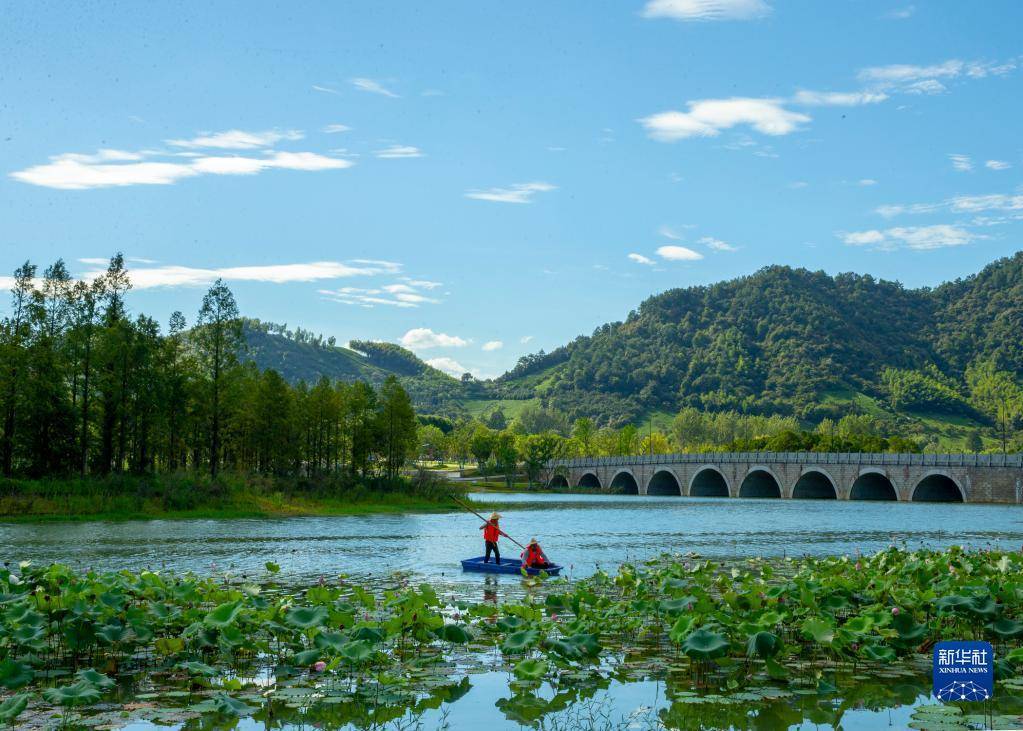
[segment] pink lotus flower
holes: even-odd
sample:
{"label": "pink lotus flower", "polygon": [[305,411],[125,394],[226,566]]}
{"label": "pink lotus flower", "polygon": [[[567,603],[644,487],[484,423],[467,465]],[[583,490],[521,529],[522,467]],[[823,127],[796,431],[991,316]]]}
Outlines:
{"label": "pink lotus flower", "polygon": [[855,569],[856,571],[860,571],[862,568],[860,561],[855,564]]}
{"label": "pink lotus flower", "polygon": [[557,620],[558,622],[558,613],[557,615],[556,613],[551,615],[551,619],[556,622]]}
{"label": "pink lotus flower", "polygon": [[325,671],[326,667],[326,663],[323,661],[318,661],[312,666],[313,672],[321,673]]}
{"label": "pink lotus flower", "polygon": [[900,612],[900,608],[898,607],[893,607],[891,611],[892,615],[894,616],[899,614]]}

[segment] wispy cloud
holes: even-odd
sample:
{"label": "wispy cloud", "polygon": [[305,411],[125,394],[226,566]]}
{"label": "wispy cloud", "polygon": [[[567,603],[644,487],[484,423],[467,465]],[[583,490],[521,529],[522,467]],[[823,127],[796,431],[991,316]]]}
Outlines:
{"label": "wispy cloud", "polygon": [[[252,175],[273,169],[316,171],[348,168],[355,164],[349,160],[307,151],[294,152],[268,149],[267,146],[283,140],[300,140],[303,134],[298,131],[249,132],[231,130],[188,139],[168,140],[169,144],[191,150],[177,153],[155,150],[130,151],[114,149],[102,149],[93,154],[65,153],[51,156],[49,162],[10,173],[13,179],[30,184],[57,189],[73,190],[140,185],[169,185],[184,179],[205,175]],[[193,152],[197,149],[246,150],[244,155],[209,152]]]}
{"label": "wispy cloud", "polygon": [[497,340],[493,340],[487,342],[482,345],[482,350],[485,351],[490,352],[502,349],[504,345],[503,341]]}
{"label": "wispy cloud", "polygon": [[424,153],[417,147],[404,145],[393,145],[375,152],[375,156],[379,158],[388,159],[417,158],[423,157]]}
{"label": "wispy cloud", "polygon": [[407,331],[399,341],[402,346],[412,350],[423,350],[441,347],[450,347],[459,348],[468,346],[471,341],[458,336],[435,332],[429,328],[415,328]]}
{"label": "wispy cloud", "polygon": [[[675,229],[677,228],[666,225],[661,225],[658,229],[658,234],[666,238],[673,240],[681,240],[685,237]],[[680,228],[694,228],[694,225],[685,225]]]}
{"label": "wispy cloud", "polygon": [[520,343],[525,345],[532,341],[535,337],[532,335],[525,335],[520,338]]}
{"label": "wispy cloud", "polygon": [[864,178],[857,181],[857,184],[861,186],[872,186],[876,185],[878,181],[874,179],[870,178]]}
{"label": "wispy cloud", "polygon": [[956,195],[936,203],[892,204],[886,204],[876,208],[875,212],[886,218],[891,218],[904,214],[928,214],[938,212],[948,212],[966,214],[971,214],[994,211],[1007,212],[1023,211],[1023,193],[1009,194]]}
{"label": "wispy cloud", "polygon": [[532,202],[533,198],[536,193],[556,190],[557,186],[544,182],[539,181],[534,182],[514,184],[507,188],[493,188],[481,190],[468,190],[464,195],[468,198],[495,202],[523,204]]}
{"label": "wispy cloud", "polygon": [[799,130],[801,125],[811,121],[810,116],[783,108],[784,101],[776,98],[754,98],[735,97],[726,99],[708,99],[687,102],[688,112],[670,110],[639,119],[651,138],[665,143],[692,137],[709,137],[718,136],[722,130],[741,125],[748,126],[762,134],[774,136],[785,135]]}
{"label": "wispy cloud", "polygon": [[639,264],[650,266],[656,265],[655,261],[641,254],[637,253],[629,253],[627,256],[629,259]]}
{"label": "wispy cloud", "polygon": [[178,147],[190,149],[201,148],[242,149],[248,150],[269,147],[282,140],[293,141],[302,139],[305,135],[298,130],[251,132],[233,129],[228,131],[213,133],[204,133],[189,139],[172,139],[166,140],[167,144]]}
{"label": "wispy cloud", "polygon": [[985,167],[992,170],[999,171],[1009,169],[1011,166],[1011,164],[1005,161],[999,160],[987,160],[985,163]]}
{"label": "wispy cloud", "polygon": [[323,93],[326,93],[334,95],[338,95],[341,93],[336,89],[320,85],[313,84],[311,88],[316,91]]}
{"label": "wispy cloud", "polygon": [[351,80],[352,85],[357,89],[368,92],[392,98],[399,98],[399,95],[384,86],[379,82],[372,79],[360,77]]}
{"label": "wispy cloud", "polygon": [[715,251],[722,252],[733,252],[738,250],[738,247],[716,238],[710,237],[702,237],[697,241],[700,243]]}
{"label": "wispy cloud", "polygon": [[800,90],[793,96],[792,101],[797,104],[808,106],[854,106],[879,103],[888,99],[888,95],[879,91],[862,91],[844,92]]}
{"label": "wispy cloud", "polygon": [[[231,282],[259,282],[279,284],[392,274],[400,271],[401,265],[395,262],[371,260],[354,260],[349,262],[327,261],[302,263],[205,268],[176,265],[144,266],[128,266],[128,273],[134,289],[148,289],[160,287],[203,286],[220,279]],[[83,261],[96,268],[83,272],[83,279],[92,280],[105,272],[105,260],[90,258]]]}
{"label": "wispy cloud", "polygon": [[322,128],[323,133],[332,134],[346,132],[351,130],[351,127],[343,124],[329,124]]}
{"label": "wispy cloud", "polygon": [[[379,305],[406,309],[419,307],[424,304],[436,304],[441,301],[435,296],[426,293],[430,290],[443,286],[439,283],[426,280],[418,280],[407,277],[401,277],[398,282],[366,288],[354,287],[343,287],[330,290],[322,289],[318,291],[325,299],[341,304],[353,305],[365,308],[372,308]],[[373,264],[371,261],[355,260],[355,263]],[[395,269],[387,273],[393,273],[399,270]]]}
{"label": "wispy cloud", "polygon": [[969,156],[962,154],[949,154],[948,156],[954,169],[960,172],[968,172],[973,170],[973,162]]}
{"label": "wispy cloud", "polygon": [[846,244],[852,246],[865,246],[881,250],[890,251],[903,248],[920,251],[924,251],[970,244],[975,240],[987,238],[955,225],[939,224],[939,225],[916,227],[898,227],[881,230],[876,229],[856,232],[841,232],[837,235]]}
{"label": "wispy cloud", "polygon": [[456,378],[460,377],[465,373],[470,371],[466,367],[451,357],[438,357],[424,361],[430,366],[447,374]]}
{"label": "wispy cloud", "polygon": [[666,245],[658,248],[656,252],[661,258],[672,261],[693,261],[700,260],[704,258],[702,254],[689,248],[677,245]]}
{"label": "wispy cloud", "polygon": [[705,21],[750,20],[760,18],[770,14],[772,7],[762,0],[649,0],[643,9],[642,16],[648,18],[667,18],[682,21]]}
{"label": "wispy cloud", "polygon": [[896,64],[862,69],[858,75],[860,79],[876,90],[887,90],[918,94],[934,94],[946,91],[946,82],[961,78],[981,78],[1006,74],[1017,67],[1016,61],[997,63],[951,59],[940,63],[929,65]]}
{"label": "wispy cloud", "polygon": [[884,18],[898,20],[911,18],[915,13],[916,9],[914,5],[909,5],[904,7],[894,9],[884,14]]}

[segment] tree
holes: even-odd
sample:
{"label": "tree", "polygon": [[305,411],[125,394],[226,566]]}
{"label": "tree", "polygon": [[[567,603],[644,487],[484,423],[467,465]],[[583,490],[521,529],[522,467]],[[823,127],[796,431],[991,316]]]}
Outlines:
{"label": "tree", "polygon": [[1006,371],[998,370],[992,359],[973,362],[966,370],[966,379],[971,395],[971,399],[978,409],[990,417],[994,422],[1001,442],[1003,454],[1007,452],[1007,443],[1016,421],[1023,412],[1023,390],[1010,373]]}
{"label": "tree", "polygon": [[529,435],[524,438],[522,450],[523,461],[528,480],[531,487],[536,483],[547,463],[559,455],[559,451],[564,439],[552,431],[548,431],[541,434]]}
{"label": "tree", "polygon": [[413,453],[417,445],[417,423],[414,410],[408,394],[394,375],[389,375],[380,389],[378,419],[384,463],[387,477],[392,481],[397,478],[409,455]]}
{"label": "tree", "polygon": [[494,432],[482,424],[477,424],[472,433],[469,444],[469,449],[475,460],[478,468],[485,481],[486,475],[487,463],[493,452],[495,441]]}
{"label": "tree", "polygon": [[232,293],[219,278],[204,297],[200,311],[194,337],[201,363],[210,393],[210,448],[209,463],[211,476],[215,478],[220,464],[222,443],[222,429],[224,418],[222,399],[225,378],[230,368],[237,364],[237,353],[243,342],[238,308]]}
{"label": "tree", "polygon": [[506,429],[498,433],[494,441],[493,453],[497,468],[505,477],[505,483],[508,488],[513,487],[519,454],[516,443],[516,435],[511,431]]}
{"label": "tree", "polygon": [[573,426],[572,433],[573,438],[577,440],[582,456],[588,456],[592,454],[593,448],[593,442],[595,431],[593,421],[587,417],[579,417],[575,422]]}
{"label": "tree", "polygon": [[0,469],[5,477],[13,475],[16,431],[17,427],[19,394],[26,376],[26,344],[30,334],[29,309],[33,296],[33,281],[36,271],[36,266],[26,262],[14,272],[14,286],[12,290],[11,315],[3,322],[3,353],[7,366],[3,375],[5,381],[3,389],[3,434],[0,443]]}

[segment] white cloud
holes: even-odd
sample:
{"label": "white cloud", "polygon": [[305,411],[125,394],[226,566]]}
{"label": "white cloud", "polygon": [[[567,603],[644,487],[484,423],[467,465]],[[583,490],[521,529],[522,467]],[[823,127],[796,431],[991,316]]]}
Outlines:
{"label": "white cloud", "polygon": [[407,331],[399,341],[401,345],[412,350],[422,350],[439,347],[465,347],[471,342],[458,336],[449,335],[444,333],[438,333],[429,328],[415,328]]}
{"label": "white cloud", "polygon": [[881,205],[874,211],[886,218],[890,218],[904,214],[927,214],[942,211],[947,211],[955,213],[978,213],[990,211],[1007,211],[1011,212],[1023,210],[1023,194],[983,194],[979,195],[957,195],[937,203],[893,204]]}
{"label": "white cloud", "polygon": [[906,19],[912,16],[916,10],[915,6],[910,5],[905,7],[894,9],[884,14],[884,17],[890,19]]}
{"label": "white cloud", "polygon": [[312,85],[312,89],[320,92],[335,95],[341,94],[338,90],[332,88],[319,85]]}
{"label": "white cloud", "polygon": [[943,224],[929,226],[915,227],[896,227],[883,230],[872,230],[857,232],[843,232],[838,235],[847,245],[858,246],[869,246],[882,250],[893,250],[901,248],[923,251],[964,245],[986,237],[975,234],[959,226]]}
{"label": "white cloud", "polygon": [[482,345],[482,350],[488,352],[495,351],[501,349],[504,345],[503,341],[497,340],[493,340],[487,342]]}
{"label": "white cloud", "polygon": [[887,94],[877,91],[833,92],[827,92],[799,90],[793,98],[793,102],[799,104],[807,106],[854,106],[878,103],[888,99]]}
{"label": "white cloud", "polygon": [[[263,156],[209,155],[188,152],[186,161],[179,161],[181,153],[171,156],[179,159],[174,161],[146,159],[167,154],[156,151],[133,152],[104,149],[94,154],[67,153],[51,156],[50,162],[10,173],[13,179],[30,184],[57,189],[76,190],[137,185],[170,185],[187,178],[203,175],[252,175],[270,169],[313,171],[348,168],[355,164],[348,160],[312,152],[291,152],[266,150],[250,153]],[[232,131],[205,139],[218,142],[221,147],[240,146],[252,141],[236,136],[251,134]],[[197,139],[182,142],[199,145]]]}
{"label": "white cloud", "polygon": [[523,344],[527,344],[533,340],[535,336],[531,335],[527,335],[520,338],[520,343]]}
{"label": "white cloud", "polygon": [[733,252],[738,250],[739,248],[722,240],[711,237],[703,237],[699,239],[699,243],[706,245],[709,248],[715,251],[724,252]]}
{"label": "white cloud", "polygon": [[924,94],[943,93],[946,89],[945,82],[963,77],[974,78],[981,78],[1006,74],[1016,68],[1016,60],[1000,63],[981,62],[975,61],[967,62],[957,59],[951,59],[940,63],[927,66],[904,64],[898,64],[862,69],[858,75],[860,80],[871,85],[876,90],[894,90],[907,93]]}
{"label": "white cloud", "polygon": [[691,137],[718,136],[722,130],[741,125],[748,125],[760,133],[774,136],[785,135],[798,130],[801,124],[812,121],[809,116],[785,109],[781,99],[732,97],[728,99],[710,99],[687,102],[688,112],[673,110],[658,113],[639,120],[651,138],[659,141],[670,142]]}
{"label": "white cloud", "polygon": [[547,192],[555,190],[557,186],[544,182],[539,181],[527,183],[514,184],[507,188],[493,188],[482,190],[468,190],[464,195],[468,198],[495,202],[524,204],[532,202],[533,196],[539,192]]}
{"label": "white cloud", "polygon": [[424,361],[429,365],[434,368],[454,377],[459,378],[469,370],[453,358],[447,357],[439,357]]}
{"label": "white cloud", "polygon": [[693,261],[703,259],[703,255],[689,248],[676,245],[666,245],[658,248],[656,252],[659,256],[667,260],[676,261]]}
{"label": "white cloud", "polygon": [[402,279],[412,286],[421,289],[433,290],[444,285],[441,282],[403,277]]}
{"label": "white cloud", "polygon": [[973,164],[971,159],[969,156],[961,154],[949,154],[948,156],[955,170],[961,172],[968,172],[973,170]]}
{"label": "white cloud", "polygon": [[386,159],[415,158],[422,157],[423,153],[417,147],[402,145],[392,145],[375,153],[376,157]]}
{"label": "white cloud", "polygon": [[631,260],[637,263],[645,265],[652,266],[656,264],[655,261],[641,254],[637,253],[630,253],[626,256]]}
{"label": "white cloud", "polygon": [[399,98],[399,95],[383,86],[381,83],[369,78],[355,78],[350,81],[354,87],[360,90],[392,98]]}
{"label": "white cloud", "polygon": [[668,18],[683,21],[702,21],[747,20],[759,18],[768,15],[772,8],[762,0],[648,0],[642,12],[644,18]]}
{"label": "white cloud", "polygon": [[332,134],[346,132],[352,130],[349,126],[342,124],[331,124],[324,126],[322,131],[325,133]]}
{"label": "white cloud", "polygon": [[[394,262],[377,262],[355,261],[349,262],[322,261],[294,264],[241,266],[217,268],[201,268],[178,265],[128,267],[129,276],[134,289],[146,289],[158,287],[201,286],[209,284],[219,278],[229,281],[239,282],[243,281],[273,283],[305,282],[395,273],[401,269],[401,265]],[[98,268],[84,272],[83,279],[92,280],[104,273],[106,261],[98,259],[86,259],[82,261]]]}
{"label": "white cloud", "polygon": [[165,141],[170,145],[189,149],[200,148],[246,149],[255,149],[269,147],[283,140],[293,141],[302,139],[304,135],[298,130],[250,132],[235,129],[216,133],[204,133],[199,136],[189,139],[173,139]]}
{"label": "white cloud", "polygon": [[876,185],[878,181],[874,179],[869,178],[865,178],[858,181],[858,185],[863,186],[871,186]]}
{"label": "white cloud", "polygon": [[1010,163],[1005,161],[997,160],[987,160],[985,163],[985,167],[992,170],[999,171],[1007,169],[1011,167]]}

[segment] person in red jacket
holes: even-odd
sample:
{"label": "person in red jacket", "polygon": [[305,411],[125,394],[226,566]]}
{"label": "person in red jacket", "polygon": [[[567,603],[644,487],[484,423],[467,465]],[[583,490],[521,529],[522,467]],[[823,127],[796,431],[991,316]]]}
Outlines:
{"label": "person in red jacket", "polygon": [[503,535],[508,536],[499,529],[499,520],[501,516],[497,513],[493,511],[487,523],[480,527],[483,532],[483,536],[485,543],[485,550],[484,563],[489,563],[490,556],[493,551],[495,558],[496,564],[500,565],[501,561],[498,545],[499,536]]}
{"label": "person in red jacket", "polygon": [[550,566],[550,562],[534,536],[530,541],[526,548],[521,555],[523,566],[529,568],[543,569]]}

